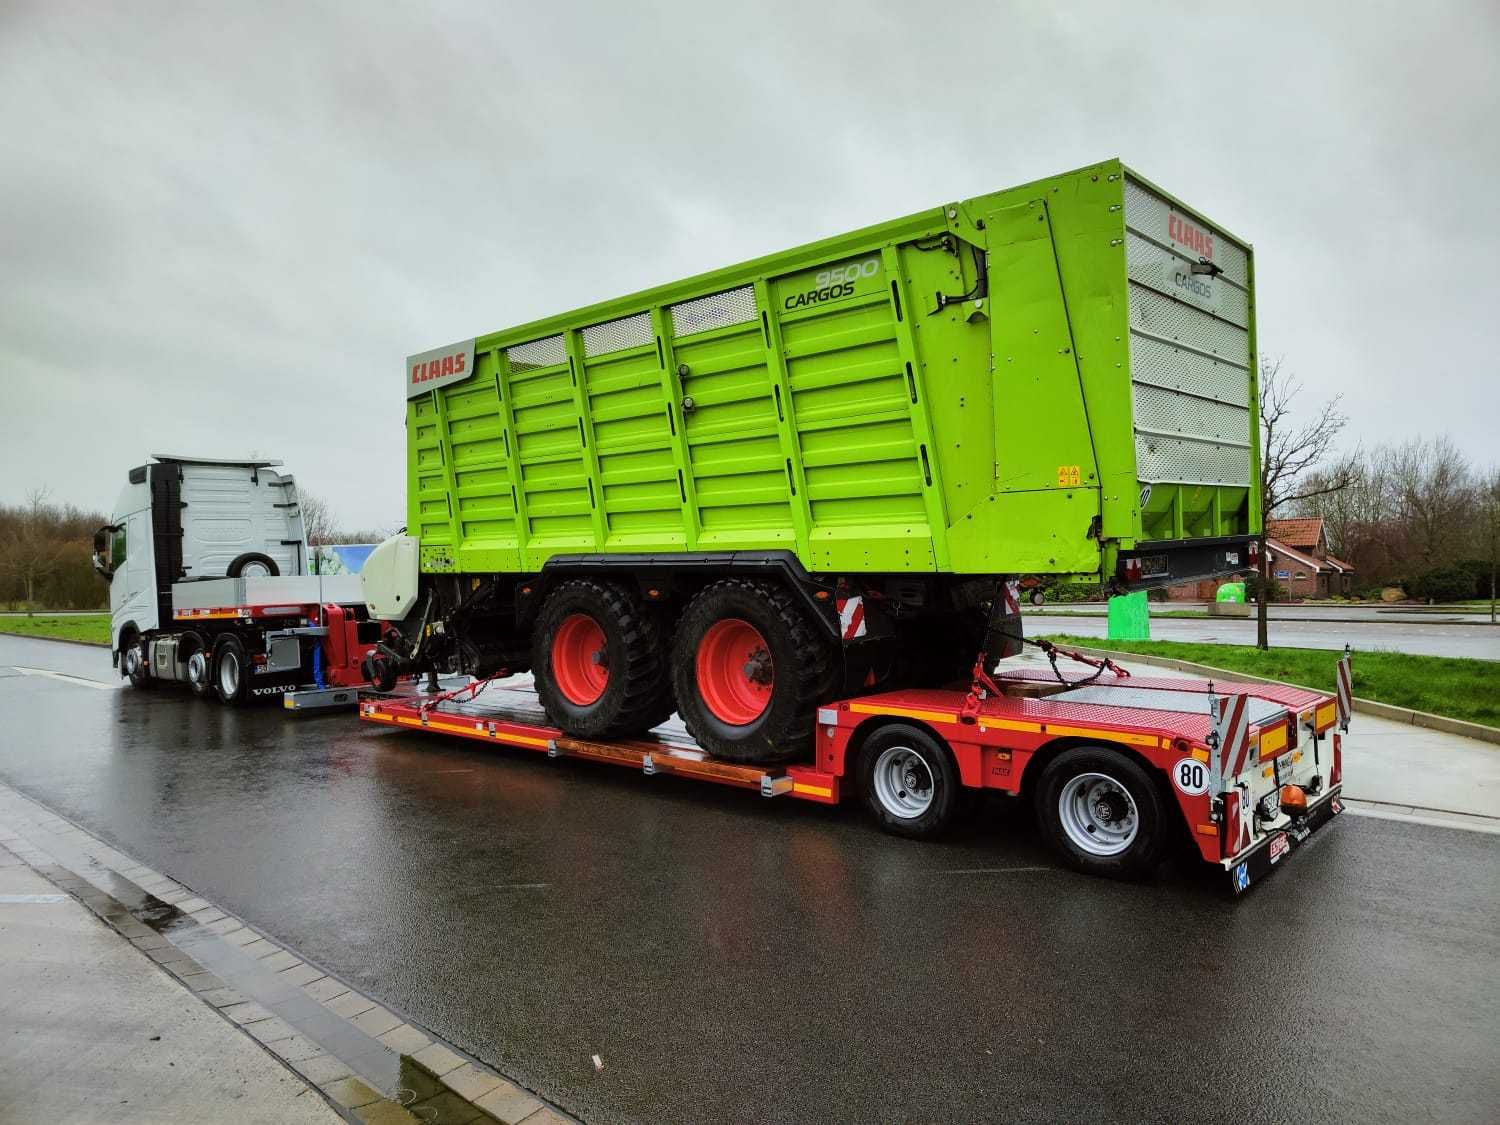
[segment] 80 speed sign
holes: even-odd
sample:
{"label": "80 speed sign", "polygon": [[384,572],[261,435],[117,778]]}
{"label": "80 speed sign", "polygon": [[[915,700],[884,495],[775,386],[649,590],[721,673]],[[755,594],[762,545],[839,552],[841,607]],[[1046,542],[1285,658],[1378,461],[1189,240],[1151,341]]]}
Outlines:
{"label": "80 speed sign", "polygon": [[1171,773],[1174,785],[1182,794],[1190,796],[1202,795],[1207,792],[1209,787],[1209,774],[1207,766],[1195,758],[1187,757],[1178,761],[1172,768]]}

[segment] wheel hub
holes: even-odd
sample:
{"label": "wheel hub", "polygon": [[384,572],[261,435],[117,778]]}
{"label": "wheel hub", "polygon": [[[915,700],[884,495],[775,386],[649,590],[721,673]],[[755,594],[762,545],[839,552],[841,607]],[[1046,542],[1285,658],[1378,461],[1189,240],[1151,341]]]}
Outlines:
{"label": "wheel hub", "polygon": [[1112,856],[1124,853],[1135,843],[1140,829],[1139,814],[1133,797],[1117,779],[1101,773],[1086,772],[1069,779],[1063,786],[1058,797],[1058,821],[1066,837],[1078,849],[1094,856]]}
{"label": "wheel hub", "polygon": [[775,668],[768,644],[758,629],[748,621],[738,618],[724,618],[715,622],[702,636],[694,661],[697,686],[701,699],[715,718],[728,725],[743,726],[752,723],[764,713],[771,701],[775,684]]}
{"label": "wheel hub", "polygon": [[876,799],[887,812],[901,819],[915,819],[927,812],[934,798],[934,784],[928,765],[912,748],[904,746],[891,746],[882,751],[875,763],[873,773],[873,788]]}
{"label": "wheel hub", "polygon": [[588,706],[598,701],[607,688],[609,677],[606,637],[603,629],[594,618],[584,613],[574,613],[563,619],[554,634],[551,657],[553,678],[559,690],[568,701],[577,706]]}

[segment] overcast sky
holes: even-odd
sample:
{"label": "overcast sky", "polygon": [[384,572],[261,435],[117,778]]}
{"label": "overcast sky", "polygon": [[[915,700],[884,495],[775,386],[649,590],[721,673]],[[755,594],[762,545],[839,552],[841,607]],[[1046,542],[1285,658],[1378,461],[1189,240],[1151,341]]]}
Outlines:
{"label": "overcast sky", "polygon": [[0,368],[8,424],[0,441],[0,501],[46,484],[56,499],[109,509],[129,467],[158,452],[278,456],[351,527],[404,523],[403,359],[409,353],[1116,155],[1256,245],[1260,347],[1303,376],[1309,400],[1342,392],[1354,442],[1447,432],[1476,460],[1498,460],[1500,160],[1500,7],[1493,3],[1345,4],[1236,5],[1232,16],[1204,4],[714,3],[131,4],[0,1]]}

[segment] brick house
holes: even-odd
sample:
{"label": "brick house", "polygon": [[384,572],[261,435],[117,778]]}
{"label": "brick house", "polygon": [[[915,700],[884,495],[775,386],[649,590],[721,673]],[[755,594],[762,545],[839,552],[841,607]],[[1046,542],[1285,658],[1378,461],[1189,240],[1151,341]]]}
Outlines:
{"label": "brick house", "polygon": [[1291,598],[1316,598],[1350,595],[1352,588],[1354,571],[1352,565],[1329,553],[1324,521],[1320,518],[1267,520],[1267,551],[1271,576]]}
{"label": "brick house", "polygon": [[[1270,574],[1290,598],[1318,598],[1350,595],[1354,571],[1352,565],[1329,554],[1324,521],[1320,518],[1299,518],[1267,521],[1267,550]],[[1168,595],[1171,600],[1212,601],[1223,579],[1181,583],[1168,588]]]}

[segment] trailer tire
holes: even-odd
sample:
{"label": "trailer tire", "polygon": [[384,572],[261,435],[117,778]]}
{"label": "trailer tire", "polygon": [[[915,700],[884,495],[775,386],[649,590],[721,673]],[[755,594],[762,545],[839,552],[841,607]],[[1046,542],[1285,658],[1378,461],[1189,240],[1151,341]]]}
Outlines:
{"label": "trailer tire", "polygon": [[264,575],[252,573],[252,577],[274,577],[279,576],[279,568],[273,559],[263,553],[257,552],[249,552],[239,556],[232,561],[227,570],[227,576],[233,578],[241,577],[247,567],[257,567],[265,571]]}
{"label": "trailer tire", "polygon": [[234,635],[226,635],[219,640],[215,650],[213,664],[213,681],[215,695],[221,703],[231,706],[243,704],[249,695],[250,664],[243,643]]}
{"label": "trailer tire", "polygon": [[579,577],[562,583],[545,599],[533,632],[532,669],[538,697],[550,721],[569,735],[584,738],[605,738],[640,734],[668,719],[673,711],[662,636],[657,619],[634,594],[617,585]]}
{"label": "trailer tire", "polygon": [[810,755],[815,731],[815,710],[833,691],[834,646],[819,632],[787,590],[771,583],[728,578],[705,587],[689,603],[677,625],[672,648],[672,676],[679,713],[685,726],[702,748],[715,757],[739,763],[773,763]]}
{"label": "trailer tire", "polygon": [[875,822],[887,833],[912,838],[931,838],[944,832],[972,805],[949,751],[927,731],[909,724],[889,724],[873,732],[860,747],[857,776],[862,797]]}
{"label": "trailer tire", "polygon": [[1160,789],[1145,769],[1122,751],[1093,744],[1068,748],[1047,764],[1034,791],[1034,805],[1043,835],[1069,865],[1088,874],[1121,879],[1139,879],[1151,874],[1163,854],[1168,835],[1167,811]]}

